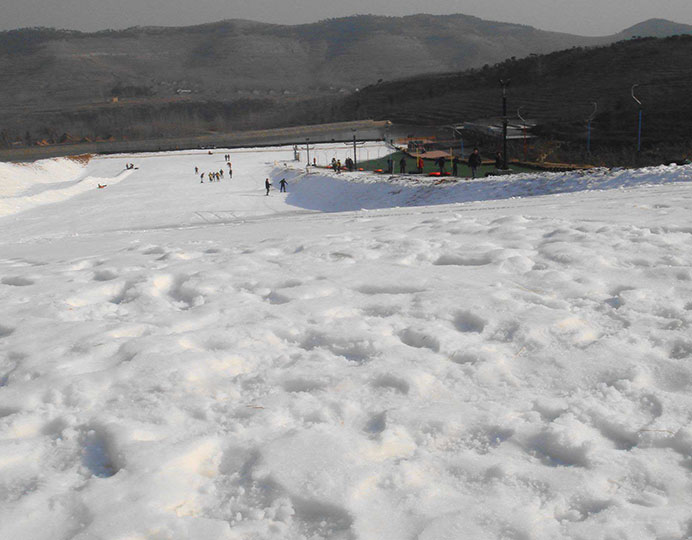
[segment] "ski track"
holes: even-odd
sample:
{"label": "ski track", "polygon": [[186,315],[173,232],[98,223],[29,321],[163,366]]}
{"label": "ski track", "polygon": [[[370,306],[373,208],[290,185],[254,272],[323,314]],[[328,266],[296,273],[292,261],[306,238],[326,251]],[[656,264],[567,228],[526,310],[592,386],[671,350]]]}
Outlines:
{"label": "ski track", "polygon": [[[536,175],[471,186],[416,187],[410,179],[391,181],[362,174],[349,182],[328,172],[306,175],[291,166],[289,149],[258,153],[231,151],[235,179],[200,186],[191,171],[195,165],[217,166],[225,151],[98,158],[84,174],[117,175],[122,163],[134,161],[140,168],[118,184],[0,219],[5,235],[0,262],[0,539],[394,539],[677,539],[692,536],[692,223],[692,167],[595,174],[613,189],[591,192],[582,175],[560,175],[561,186],[575,192],[512,199],[514,193],[554,182],[558,175]],[[263,197],[262,182],[289,177],[289,194]],[[391,192],[401,188],[406,207]]]}

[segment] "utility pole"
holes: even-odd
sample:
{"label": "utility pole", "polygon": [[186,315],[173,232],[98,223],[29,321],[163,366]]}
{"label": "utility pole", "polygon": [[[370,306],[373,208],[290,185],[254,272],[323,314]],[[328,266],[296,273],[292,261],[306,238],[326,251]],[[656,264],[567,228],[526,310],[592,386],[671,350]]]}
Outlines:
{"label": "utility pole", "polygon": [[306,138],[306,142],[307,158],[307,163],[308,167],[311,163],[310,162],[310,157],[309,138]]}
{"label": "utility pole", "polygon": [[596,114],[598,105],[597,102],[593,102],[594,109],[592,113],[587,120],[587,154],[590,155],[591,153],[591,125],[592,121]]}
{"label": "utility pole", "polygon": [[641,151],[641,146],[642,124],[642,102],[634,95],[634,89],[640,84],[634,84],[631,89],[631,95],[634,100],[638,105],[638,125],[637,148],[637,155],[639,155]]}
{"label": "utility pole", "polygon": [[[363,146],[366,142],[358,142],[356,135],[357,130],[355,128],[351,128],[353,133],[352,138],[352,142],[344,142],[345,146],[350,146],[352,143],[353,151],[353,166],[354,170],[357,170],[357,146]],[[369,159],[369,155],[366,154],[366,159]],[[367,149],[365,153],[367,154]]]}
{"label": "utility pole", "polygon": [[510,81],[509,79],[501,79],[500,82],[502,89],[503,120],[503,168],[504,170],[508,169],[507,142],[508,128],[507,105],[507,88],[509,87]]}

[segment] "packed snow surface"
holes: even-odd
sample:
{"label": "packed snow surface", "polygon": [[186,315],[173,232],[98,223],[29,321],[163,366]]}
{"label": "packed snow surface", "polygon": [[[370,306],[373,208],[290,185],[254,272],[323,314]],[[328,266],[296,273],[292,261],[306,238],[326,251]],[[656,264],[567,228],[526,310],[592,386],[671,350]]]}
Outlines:
{"label": "packed snow surface", "polygon": [[[679,539],[692,537],[692,167],[529,175],[435,184],[433,180],[303,170],[289,148],[230,151],[234,176],[229,180],[224,150],[97,157],[85,165],[60,159],[31,166],[0,164],[0,466],[0,538],[30,540],[212,540],[243,539],[432,540]],[[201,172],[224,170],[221,182],[199,182]],[[349,149],[342,145],[317,150],[344,159]],[[288,180],[288,194],[278,193],[280,179]],[[266,197],[264,178],[274,183]]]}

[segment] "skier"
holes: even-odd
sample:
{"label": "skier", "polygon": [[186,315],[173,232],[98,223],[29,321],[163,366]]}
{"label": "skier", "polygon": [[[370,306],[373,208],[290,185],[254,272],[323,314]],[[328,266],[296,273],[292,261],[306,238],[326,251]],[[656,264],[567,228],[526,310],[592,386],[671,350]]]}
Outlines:
{"label": "skier", "polygon": [[498,151],[495,156],[495,168],[497,169],[501,169],[503,168],[503,164],[502,153]]}
{"label": "skier", "polygon": [[387,160],[387,172],[388,174],[392,174],[393,172],[394,163],[392,158],[390,155]]}
{"label": "skier", "polygon": [[444,173],[445,171],[445,165],[446,161],[444,156],[440,156],[436,162],[439,167],[440,171],[440,173]]}
{"label": "skier", "polygon": [[200,183],[203,183],[204,173],[201,173],[200,176],[200,181],[201,179]]}
{"label": "skier", "polygon": [[402,174],[406,173],[406,161],[405,157],[402,156],[402,157],[399,162],[399,170],[400,174]]}
{"label": "skier", "polygon": [[418,155],[416,162],[417,169],[419,174],[421,174],[423,173],[424,165],[423,158],[419,156]]}
{"label": "skier", "polygon": [[280,192],[286,192],[286,187],[287,183],[285,179],[282,179],[280,182]]}
{"label": "skier", "polygon": [[476,178],[477,170],[482,163],[482,159],[480,154],[478,148],[474,148],[472,153],[468,159],[468,166],[470,167],[472,174],[472,178]]}
{"label": "skier", "polygon": [[452,161],[453,172],[452,173],[454,177],[458,176],[458,166],[460,162],[458,156],[454,156],[453,160]]}
{"label": "skier", "polygon": [[195,174],[198,174],[198,167],[195,167]]}
{"label": "skier", "polygon": [[265,182],[266,196],[268,196],[270,191],[271,184],[268,178],[266,178]]}

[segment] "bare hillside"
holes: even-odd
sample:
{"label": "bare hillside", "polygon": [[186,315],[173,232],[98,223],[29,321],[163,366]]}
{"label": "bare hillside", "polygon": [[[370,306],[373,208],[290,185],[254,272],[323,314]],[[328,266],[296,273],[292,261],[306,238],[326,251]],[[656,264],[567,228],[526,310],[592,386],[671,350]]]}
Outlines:
{"label": "bare hillside", "polygon": [[250,96],[322,95],[350,91],[382,79],[387,80],[421,74],[454,71],[495,63],[510,57],[545,53],[574,46],[602,43],[610,38],[590,38],[542,31],[528,26],[491,22],[463,15],[443,16],[418,15],[405,17],[358,16],[295,26],[286,26],[235,20],[184,28],[133,28],[128,30],[85,33],[44,29],[28,29],[0,33],[0,97],[4,106],[37,108],[60,107],[102,102],[114,97],[157,100],[184,97],[197,100],[216,99],[224,100]]}

